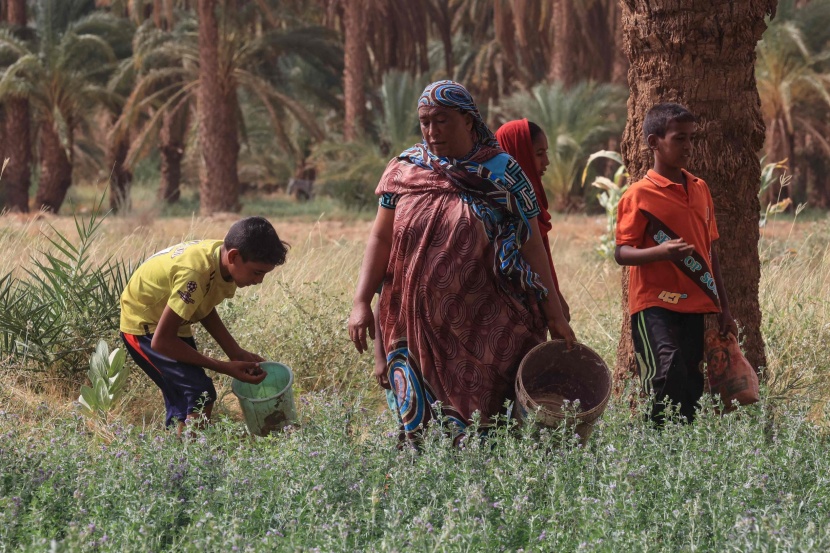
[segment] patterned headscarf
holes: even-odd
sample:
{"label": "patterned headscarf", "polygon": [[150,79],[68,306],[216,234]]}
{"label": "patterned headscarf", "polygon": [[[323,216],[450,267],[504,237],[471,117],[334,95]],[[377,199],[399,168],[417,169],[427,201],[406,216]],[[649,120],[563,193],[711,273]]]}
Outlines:
{"label": "patterned headscarf", "polygon": [[[429,171],[440,173],[452,184],[465,201],[471,204],[474,213],[484,223],[488,238],[494,243],[494,273],[512,282],[526,292],[533,292],[540,299],[548,294],[538,274],[534,273],[520,252],[521,247],[530,237],[528,221],[516,198],[500,179],[493,179],[490,171],[482,163],[502,152],[494,135],[484,122],[469,92],[461,85],[452,81],[436,81],[425,88],[417,105],[448,107],[472,115],[474,122],[475,142],[479,149],[465,160],[450,160],[439,157],[429,152],[425,142],[417,144],[401,153],[397,158],[398,162],[411,163]],[[423,190],[423,181],[409,183],[418,190]],[[403,193],[400,183],[395,193]],[[505,288],[510,294],[515,291]]]}
{"label": "patterned headscarf", "polygon": [[485,123],[471,95],[463,85],[450,80],[440,80],[432,83],[425,88],[418,102],[418,107],[425,105],[452,108],[464,114],[469,113],[473,118],[473,129],[476,135],[475,140],[476,144],[499,148],[498,143],[493,133]]}

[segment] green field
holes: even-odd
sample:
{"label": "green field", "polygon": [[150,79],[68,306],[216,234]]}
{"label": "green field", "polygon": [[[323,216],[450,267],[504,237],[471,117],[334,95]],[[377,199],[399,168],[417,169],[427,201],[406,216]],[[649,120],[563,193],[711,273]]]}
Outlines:
{"label": "green field", "polygon": [[[769,223],[760,246],[763,268],[761,295],[768,360],[761,404],[721,418],[708,405],[694,426],[670,425],[660,432],[646,427],[623,400],[613,400],[585,448],[566,435],[505,428],[484,440],[470,439],[461,450],[452,448],[436,428],[429,432],[421,454],[397,449],[396,427],[370,377],[371,359],[356,354],[348,340],[345,323],[370,221],[330,212],[325,204],[310,203],[301,217],[272,218],[280,235],[293,245],[287,264],[256,289],[242,291],[220,311],[242,346],[293,367],[300,423],[285,434],[257,440],[248,437],[226,377],[219,377],[216,425],[184,442],[164,430],[162,396],[134,366],[125,398],[104,421],[79,416],[73,404],[85,375],[4,357],[0,383],[0,551],[317,551],[825,551],[830,549],[830,446],[826,425],[830,367],[830,220],[819,214],[798,222],[781,219]],[[593,252],[605,221],[587,216],[558,216],[551,235],[555,259],[578,337],[612,363],[619,333],[619,269]],[[234,218],[164,217],[140,208],[134,216],[106,218],[90,250],[90,264],[112,255],[131,262],[187,237],[221,237]],[[1,271],[25,280],[29,257],[41,258],[55,230],[72,239],[75,227],[72,217],[5,218],[0,221]],[[219,354],[204,332],[197,337],[203,349]],[[115,332],[97,336],[117,347]]]}

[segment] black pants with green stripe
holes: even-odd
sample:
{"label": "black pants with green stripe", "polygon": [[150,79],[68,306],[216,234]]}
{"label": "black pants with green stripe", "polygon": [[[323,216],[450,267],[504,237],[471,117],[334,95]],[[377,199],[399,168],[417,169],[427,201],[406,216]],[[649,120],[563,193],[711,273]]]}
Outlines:
{"label": "black pants with green stripe", "polygon": [[654,401],[650,417],[652,421],[662,425],[667,400],[678,406],[680,414],[690,422],[694,420],[695,408],[703,393],[704,379],[699,366],[703,358],[704,314],[681,313],[658,307],[651,307],[632,315],[631,322],[633,339],[643,390],[648,395],[654,394]]}

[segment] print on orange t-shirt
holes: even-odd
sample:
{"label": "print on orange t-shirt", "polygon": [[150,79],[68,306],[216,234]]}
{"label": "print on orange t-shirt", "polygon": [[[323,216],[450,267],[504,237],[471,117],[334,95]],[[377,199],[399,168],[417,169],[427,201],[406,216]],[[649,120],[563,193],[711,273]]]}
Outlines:
{"label": "print on orange t-shirt", "polygon": [[[713,291],[714,281],[711,269],[711,243],[718,238],[713,202],[707,184],[684,170],[687,186],[672,182],[650,169],[645,178],[633,184],[624,194],[619,203],[616,231],[616,244],[630,246],[641,249],[655,246],[667,239],[666,235],[648,233],[649,221],[644,212],[653,214],[677,235],[693,247],[707,265],[691,267],[699,277],[698,283],[670,261],[661,261],[630,267],[629,290],[629,313],[634,314],[647,308],[656,306],[683,313],[714,313],[720,311],[719,305],[702,289],[708,285]],[[685,260],[688,266],[697,263],[690,257]]]}

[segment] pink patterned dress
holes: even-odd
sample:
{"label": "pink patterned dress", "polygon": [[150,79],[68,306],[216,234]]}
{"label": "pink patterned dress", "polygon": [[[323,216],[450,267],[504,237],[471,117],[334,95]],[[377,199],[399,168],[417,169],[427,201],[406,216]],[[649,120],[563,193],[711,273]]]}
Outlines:
{"label": "pink patterned dress", "polygon": [[547,329],[539,302],[547,292],[518,251],[529,235],[528,219],[539,213],[533,190],[515,160],[495,147],[479,146],[464,161],[436,157],[421,146],[415,146],[390,162],[377,188],[382,207],[395,210],[392,248],[379,302],[379,323],[387,360],[388,374],[404,433],[412,437],[439,413],[456,428],[447,429],[460,435],[478,410],[485,428],[513,396],[514,382],[520,361],[531,348],[545,340]]}

